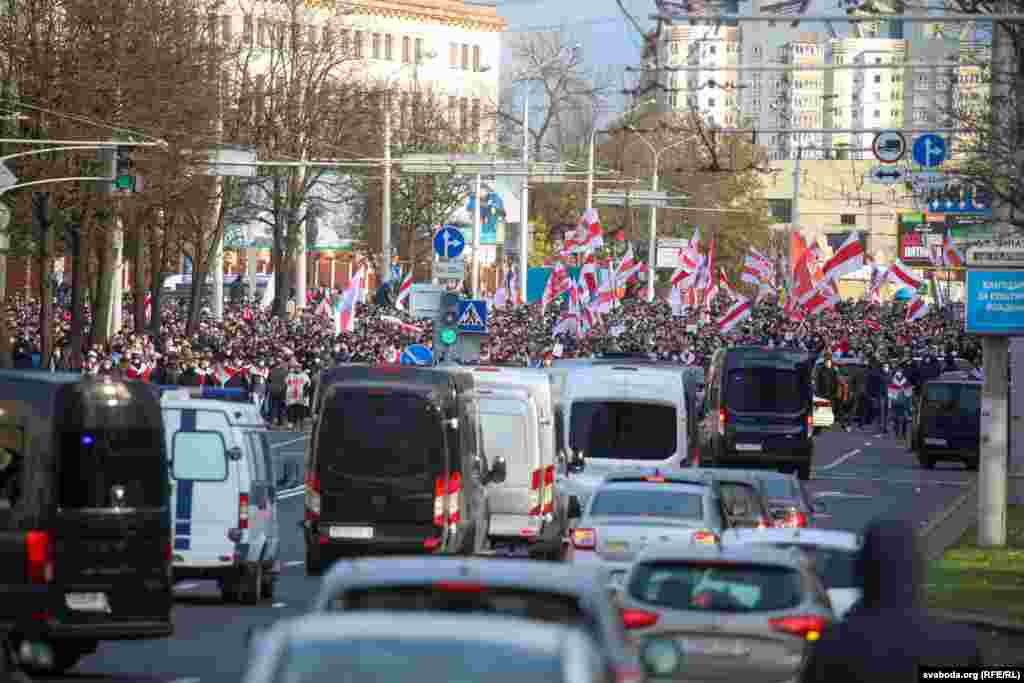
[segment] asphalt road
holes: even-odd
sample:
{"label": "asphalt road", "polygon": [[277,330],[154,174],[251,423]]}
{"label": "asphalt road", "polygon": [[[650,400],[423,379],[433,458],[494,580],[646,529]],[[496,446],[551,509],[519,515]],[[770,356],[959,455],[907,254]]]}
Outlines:
{"label": "asphalt road", "polygon": [[[98,653],[82,660],[77,669],[63,677],[43,679],[47,681],[106,680],[123,682],[152,681],[188,683],[238,682],[245,665],[245,633],[250,626],[264,626],[279,618],[300,614],[312,599],[318,583],[304,575],[302,538],[296,524],[301,520],[303,500],[300,490],[284,488],[279,509],[284,567],[273,602],[264,606],[224,606],[214,585],[203,582],[180,583],[176,588],[175,637],[165,640],[101,644]],[[973,475],[955,464],[941,465],[934,471],[923,471],[902,445],[891,438],[877,437],[874,432],[855,430],[851,432],[828,432],[817,438],[815,471],[809,486],[812,493],[825,496],[829,518],[820,520],[820,526],[858,531],[879,514],[906,516],[922,526],[958,495]],[[305,439],[302,434],[278,432],[272,434],[278,463],[301,463]]]}

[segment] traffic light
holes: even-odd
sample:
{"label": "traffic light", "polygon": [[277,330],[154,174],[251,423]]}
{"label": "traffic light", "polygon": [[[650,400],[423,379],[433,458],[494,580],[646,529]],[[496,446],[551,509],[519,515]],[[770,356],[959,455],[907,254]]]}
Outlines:
{"label": "traffic light", "polygon": [[99,149],[99,157],[104,169],[104,175],[110,178],[110,182],[106,184],[108,193],[112,194],[125,193],[134,193],[142,190],[142,178],[134,173],[134,163],[130,156],[130,152],[127,147],[118,146]]}
{"label": "traffic light", "polygon": [[460,299],[459,295],[454,293],[447,293],[442,295],[441,306],[441,313],[439,341],[443,346],[448,347],[454,346],[458,339],[458,310]]}

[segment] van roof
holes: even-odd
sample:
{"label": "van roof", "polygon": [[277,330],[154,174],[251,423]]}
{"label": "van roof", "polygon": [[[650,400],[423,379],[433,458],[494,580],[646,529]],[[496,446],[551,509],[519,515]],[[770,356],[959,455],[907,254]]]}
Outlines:
{"label": "van roof", "polygon": [[162,409],[192,410],[224,413],[230,426],[250,427],[254,426],[264,428],[266,427],[258,408],[253,404],[248,404],[232,401],[192,398],[177,398],[172,396],[162,399],[161,404]]}

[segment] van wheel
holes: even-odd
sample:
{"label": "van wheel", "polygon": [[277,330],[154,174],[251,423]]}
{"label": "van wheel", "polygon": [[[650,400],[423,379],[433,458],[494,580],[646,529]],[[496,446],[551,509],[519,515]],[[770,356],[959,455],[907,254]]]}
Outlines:
{"label": "van wheel", "polygon": [[272,600],[274,596],[276,584],[276,577],[271,571],[264,571],[263,576],[262,595],[265,600]]}
{"label": "van wheel", "polygon": [[305,563],[306,576],[320,576],[323,572],[323,563],[319,551],[312,546],[307,544],[306,548]]}
{"label": "van wheel", "polygon": [[249,568],[243,572],[238,583],[238,601],[247,604],[258,604],[263,598],[263,590],[265,583],[264,575],[265,573],[262,562],[256,562]]}

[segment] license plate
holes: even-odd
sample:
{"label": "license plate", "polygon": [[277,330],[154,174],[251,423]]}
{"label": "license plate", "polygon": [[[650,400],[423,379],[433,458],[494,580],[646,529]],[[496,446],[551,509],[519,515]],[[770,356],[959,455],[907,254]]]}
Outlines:
{"label": "license plate", "polygon": [[82,612],[93,612],[108,613],[111,611],[107,595],[104,593],[68,593],[66,596],[66,604],[69,609]]}
{"label": "license plate", "polygon": [[744,649],[738,641],[724,640],[700,640],[680,639],[678,643],[685,654],[690,654],[714,656],[742,656],[744,653]]}
{"label": "license plate", "polygon": [[762,451],[762,444],[746,443],[737,443],[735,447],[737,451]]}
{"label": "license plate", "polygon": [[371,527],[358,527],[332,526],[330,529],[330,537],[340,539],[372,539],[374,536],[374,529]]}
{"label": "license plate", "polygon": [[925,444],[933,446],[947,446],[947,440],[939,438],[925,438]]}
{"label": "license plate", "polygon": [[605,551],[609,553],[624,553],[627,549],[627,544],[622,542],[608,542],[605,547]]}

